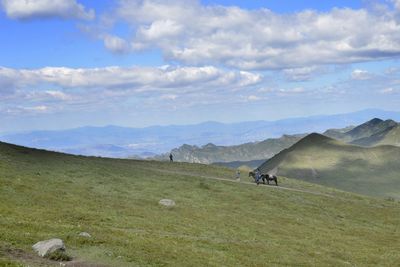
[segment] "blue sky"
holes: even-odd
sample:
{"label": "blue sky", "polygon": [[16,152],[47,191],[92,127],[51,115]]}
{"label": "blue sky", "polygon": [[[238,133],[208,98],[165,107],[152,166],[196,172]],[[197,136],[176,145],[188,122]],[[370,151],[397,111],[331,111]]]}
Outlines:
{"label": "blue sky", "polygon": [[400,110],[400,0],[374,1],[291,1],[141,0],[90,1],[78,0],[0,0],[0,111],[1,115],[0,132],[40,129],[57,129],[93,125],[119,125],[139,127],[163,124],[185,124],[213,120],[227,122],[255,120],[272,120],[291,117],[349,112],[369,108]]}

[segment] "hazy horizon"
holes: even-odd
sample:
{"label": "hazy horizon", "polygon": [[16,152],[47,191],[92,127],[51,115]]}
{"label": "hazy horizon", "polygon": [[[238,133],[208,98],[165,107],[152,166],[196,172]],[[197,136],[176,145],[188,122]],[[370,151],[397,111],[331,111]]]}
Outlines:
{"label": "hazy horizon", "polygon": [[[288,120],[294,120],[299,119],[320,117],[327,116],[337,116],[356,113],[369,112],[379,112],[396,113],[400,111],[379,109],[364,109],[352,112],[344,113],[322,114],[318,114],[307,116],[303,116],[287,117],[274,120],[262,120],[264,119],[256,120],[222,121],[209,120],[205,121],[193,122],[185,124],[186,123],[176,124],[167,124],[169,123],[161,124],[153,124],[141,126],[120,125],[114,124],[85,125],[81,125],[69,127],[53,128],[41,128],[24,130],[6,131],[0,131],[1,135],[21,133],[27,132],[44,131],[59,131],[75,129],[83,128],[88,127],[98,128],[111,127],[117,127],[137,129],[143,129],[153,127],[185,126],[197,125],[209,123],[228,124],[237,124],[249,122],[255,122],[259,121],[268,122],[276,122]],[[382,117],[378,115],[371,115],[369,119],[377,118],[385,120],[386,119],[394,119],[389,117]]]}

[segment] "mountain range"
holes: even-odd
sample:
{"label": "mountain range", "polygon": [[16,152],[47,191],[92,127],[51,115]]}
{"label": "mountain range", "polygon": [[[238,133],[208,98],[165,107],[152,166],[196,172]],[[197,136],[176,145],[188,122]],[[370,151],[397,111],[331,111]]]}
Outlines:
{"label": "mountain range", "polygon": [[134,128],[114,126],[96,127],[84,127],[66,130],[46,131],[35,131],[0,135],[0,140],[7,142],[25,146],[69,153],[73,154],[121,158],[137,156],[142,157],[151,157],[157,154],[165,153],[184,144],[189,144],[193,146],[203,146],[210,143],[220,146],[230,146],[253,142],[257,142],[271,138],[278,138],[285,134],[290,135],[301,133],[322,132],[330,128],[341,128],[351,125],[357,125],[373,117],[400,120],[400,112],[385,111],[377,109],[370,109],[356,112],[336,115],[326,115],[270,121],[253,121],[237,123],[229,123],[209,122],[193,125],[154,126],[143,128]]}
{"label": "mountain range", "polygon": [[[291,146],[305,136],[303,133],[298,135],[284,135],[279,138],[272,138],[259,142],[254,142],[233,146],[218,146],[211,143],[200,147],[185,144],[171,151],[176,161],[185,162],[210,164],[213,163],[226,163],[240,160],[245,162],[270,158],[282,150]],[[168,158],[169,153],[154,157],[158,160],[164,160]]]}
{"label": "mountain range", "polygon": [[[183,145],[171,151],[177,161],[186,162],[192,162],[208,164],[213,163],[233,168],[245,166],[251,168],[255,168],[264,160],[268,159],[283,150],[290,147],[308,134],[299,134],[297,135],[284,135],[279,138],[273,138],[258,142],[247,143],[234,146],[217,146],[213,144],[208,144],[202,147],[186,145]],[[330,129],[325,131],[323,135],[351,144],[362,146],[391,145],[400,146],[400,125],[396,122],[392,120],[384,120],[376,118],[357,126],[349,126],[339,129]],[[160,156],[157,156],[153,159],[160,160],[167,160],[169,153]]]}

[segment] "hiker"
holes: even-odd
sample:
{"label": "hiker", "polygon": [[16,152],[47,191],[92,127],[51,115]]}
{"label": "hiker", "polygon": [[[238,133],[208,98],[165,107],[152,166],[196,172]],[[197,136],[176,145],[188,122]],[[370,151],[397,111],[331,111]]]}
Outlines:
{"label": "hiker", "polygon": [[173,156],[171,152],[169,156],[170,162],[173,162]]}
{"label": "hiker", "polygon": [[239,168],[236,172],[236,180],[239,181],[240,181],[240,172]]}
{"label": "hiker", "polygon": [[259,182],[259,181],[261,177],[261,172],[259,168],[257,168],[255,172],[255,179],[258,186]]}

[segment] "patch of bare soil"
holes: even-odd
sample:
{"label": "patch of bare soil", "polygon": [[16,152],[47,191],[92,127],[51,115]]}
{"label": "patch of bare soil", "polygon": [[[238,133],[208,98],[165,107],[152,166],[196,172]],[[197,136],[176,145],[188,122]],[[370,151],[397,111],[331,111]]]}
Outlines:
{"label": "patch of bare soil", "polygon": [[42,258],[33,253],[30,253],[20,249],[7,248],[3,251],[5,256],[11,260],[28,266],[53,267],[57,266],[58,267],[62,266],[67,267],[108,267],[110,266],[100,264],[92,263],[81,261],[79,259],[75,259],[71,261],[66,262],[62,262],[54,261],[48,259]]}

